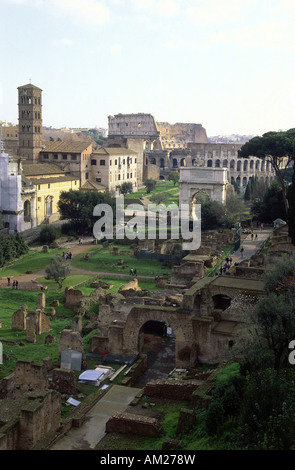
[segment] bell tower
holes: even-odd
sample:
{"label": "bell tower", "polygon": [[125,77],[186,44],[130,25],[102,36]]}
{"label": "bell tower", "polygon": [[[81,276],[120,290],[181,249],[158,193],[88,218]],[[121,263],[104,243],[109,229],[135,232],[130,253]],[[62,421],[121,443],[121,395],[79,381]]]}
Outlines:
{"label": "bell tower", "polygon": [[39,161],[39,153],[42,149],[42,90],[31,84],[18,87],[18,98],[19,132],[19,155],[30,161]]}

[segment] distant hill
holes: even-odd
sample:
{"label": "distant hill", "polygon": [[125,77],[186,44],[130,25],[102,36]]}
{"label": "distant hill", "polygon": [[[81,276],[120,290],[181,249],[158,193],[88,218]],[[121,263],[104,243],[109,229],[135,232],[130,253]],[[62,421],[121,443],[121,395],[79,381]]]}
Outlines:
{"label": "distant hill", "polygon": [[245,135],[233,134],[231,135],[221,135],[208,137],[208,142],[213,143],[244,143],[256,136],[252,135]]}

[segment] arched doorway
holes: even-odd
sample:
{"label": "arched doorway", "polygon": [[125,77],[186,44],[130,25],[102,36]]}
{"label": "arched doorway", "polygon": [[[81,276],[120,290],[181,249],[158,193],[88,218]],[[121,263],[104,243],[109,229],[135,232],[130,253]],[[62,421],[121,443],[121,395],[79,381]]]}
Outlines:
{"label": "arched doorway", "polygon": [[28,200],[27,199],[24,203],[24,220],[25,222],[29,222],[31,219],[31,202]]}
{"label": "arched doorway", "polygon": [[231,303],[231,299],[229,296],[221,294],[218,294],[213,296],[213,301],[214,309],[223,310],[223,311],[230,307]]}

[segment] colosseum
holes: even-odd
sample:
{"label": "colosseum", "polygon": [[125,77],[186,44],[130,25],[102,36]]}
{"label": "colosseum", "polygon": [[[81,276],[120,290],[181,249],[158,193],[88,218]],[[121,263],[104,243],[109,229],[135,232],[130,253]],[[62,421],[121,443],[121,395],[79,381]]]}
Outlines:
{"label": "colosseum", "polygon": [[252,178],[256,177],[260,180],[262,179],[267,183],[271,183],[275,176],[275,174],[270,162],[262,160],[256,157],[252,157],[248,159],[243,159],[238,157],[238,151],[244,144],[194,143],[187,143],[187,149],[181,149],[158,151],[152,151],[146,152],[147,163],[160,166],[160,179],[165,180],[171,171],[180,169],[182,167],[192,167],[197,166],[204,167],[227,168],[228,172],[228,181],[232,184],[236,184],[241,190],[245,189],[248,183]]}
{"label": "colosseum", "polygon": [[270,162],[254,157],[247,159],[239,158],[238,153],[243,144],[223,143],[209,143],[205,128],[200,124],[182,123],[170,124],[166,122],[157,122],[152,115],[143,113],[137,114],[120,114],[109,117],[109,137],[120,137],[136,139],[141,139],[144,153],[143,163],[148,166],[155,165],[160,169],[160,179],[165,180],[171,171],[178,170],[182,167],[192,167],[197,166],[204,167],[227,168],[228,182],[237,186],[242,192],[253,177],[264,180],[267,184],[273,181],[275,174]]}

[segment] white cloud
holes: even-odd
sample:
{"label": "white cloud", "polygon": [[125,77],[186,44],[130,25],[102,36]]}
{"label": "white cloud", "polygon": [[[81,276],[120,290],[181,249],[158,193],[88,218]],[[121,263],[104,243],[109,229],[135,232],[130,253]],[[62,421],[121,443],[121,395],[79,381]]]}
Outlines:
{"label": "white cloud", "polygon": [[230,31],[226,30],[217,32],[211,36],[211,41],[216,43],[225,42],[230,42],[239,46],[272,50],[295,50],[295,39],[294,22],[290,18],[289,20],[284,20],[276,21],[268,20],[262,21],[254,25],[237,28]]}
{"label": "white cloud", "polygon": [[59,46],[65,46],[70,47],[74,45],[74,41],[71,39],[67,37],[62,37],[64,38],[57,39],[54,41],[53,42],[54,45]]}
{"label": "white cloud", "polygon": [[148,13],[151,13],[162,16],[173,16],[177,15],[180,11],[180,4],[179,0],[131,0],[136,8],[137,9],[142,10]]}
{"label": "white cloud", "polygon": [[48,13],[55,14],[62,16],[66,15],[70,19],[80,22],[96,25],[105,23],[109,20],[110,14],[109,8],[100,0],[24,0],[6,0],[6,2],[18,5],[22,5],[35,8],[39,8]]}
{"label": "white cloud", "polygon": [[76,20],[85,21],[91,24],[101,24],[107,22],[109,19],[110,13],[108,8],[103,2],[95,0],[47,0],[46,4],[50,4],[50,7],[55,9],[55,11],[65,14],[72,18]]}
{"label": "white cloud", "polygon": [[121,49],[122,51],[121,45],[117,44],[115,44],[110,47],[110,51],[112,55],[118,55],[121,53]]}
{"label": "white cloud", "polygon": [[187,9],[187,14],[188,18],[191,22],[204,25],[209,24],[231,23],[239,21],[244,17],[245,13],[253,4],[253,0],[198,0],[195,5]]}

